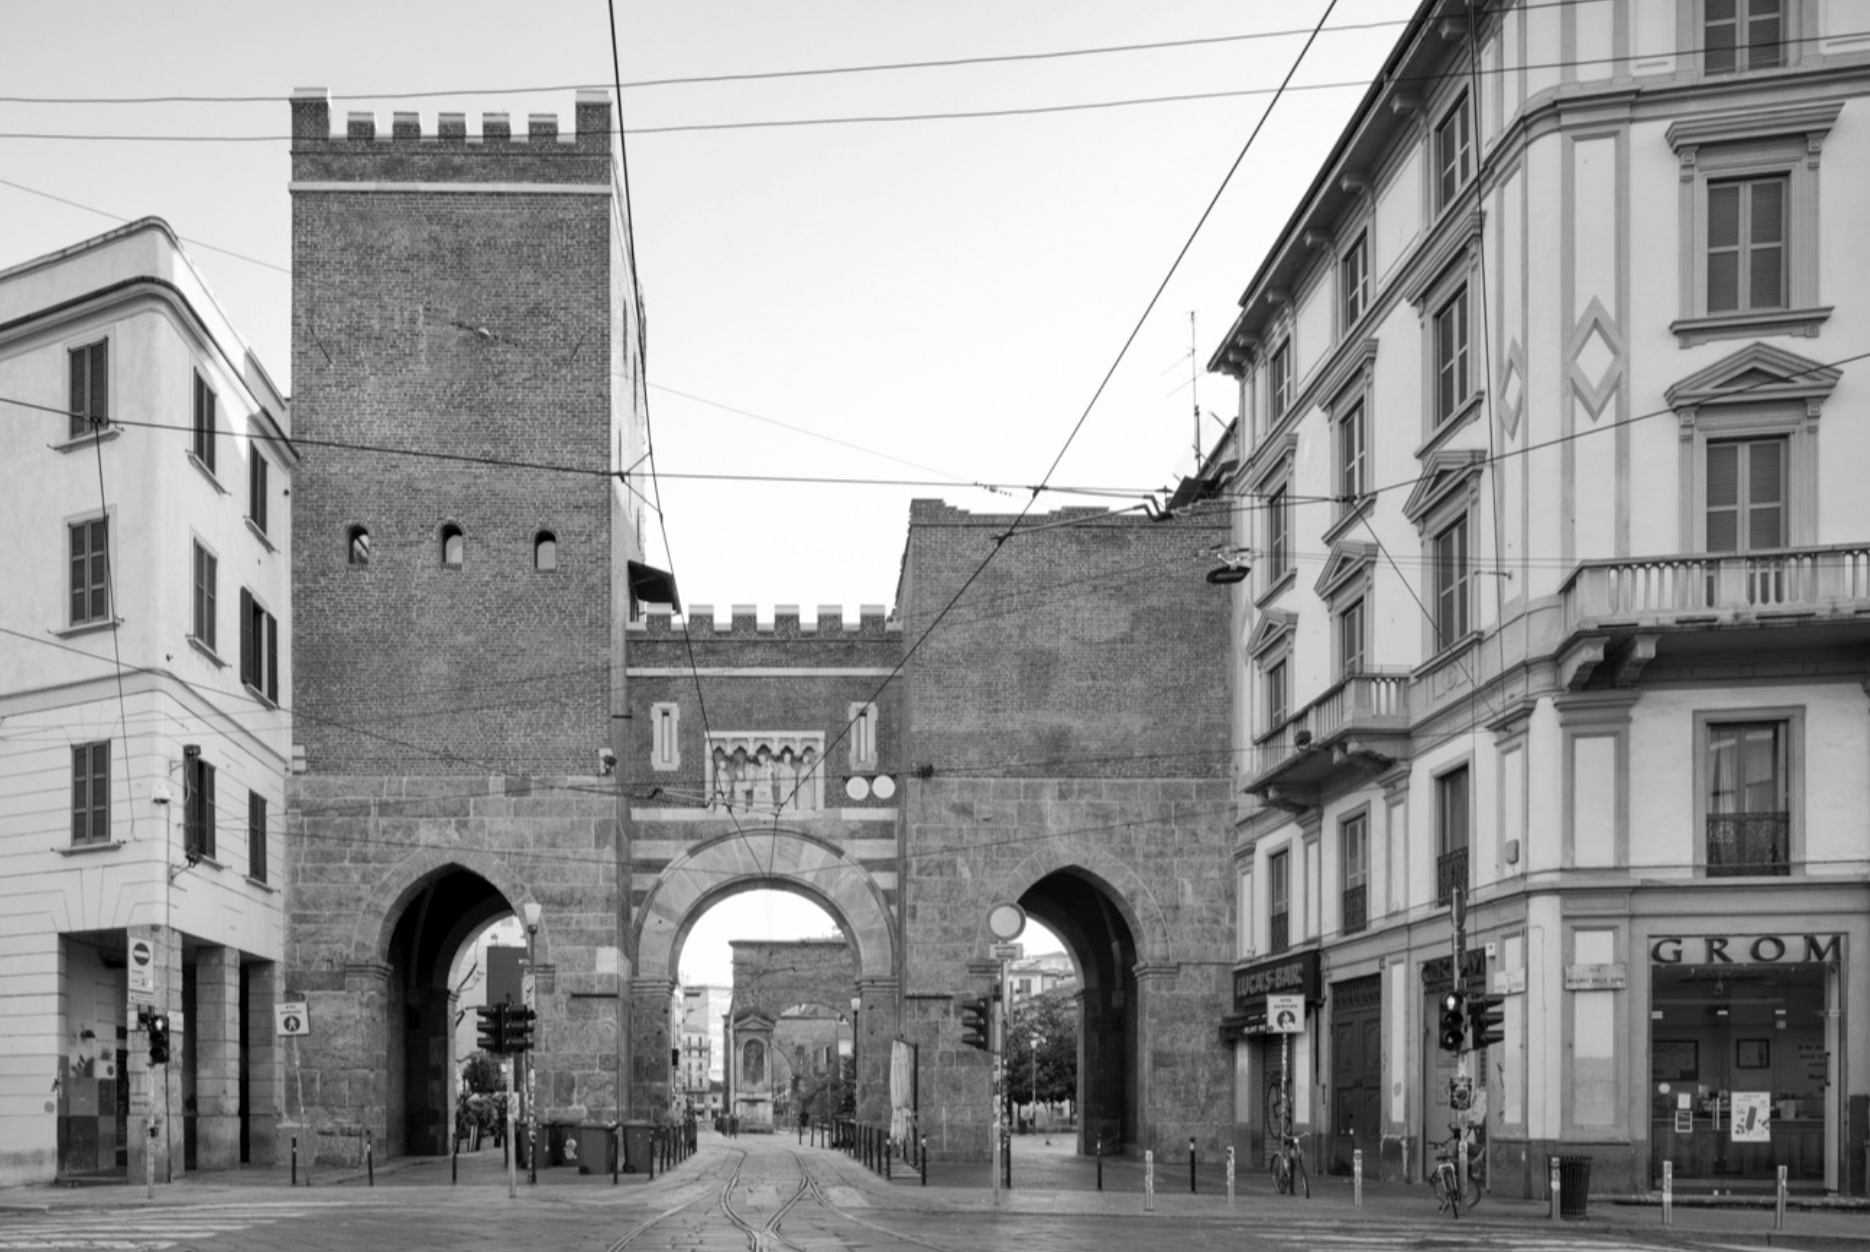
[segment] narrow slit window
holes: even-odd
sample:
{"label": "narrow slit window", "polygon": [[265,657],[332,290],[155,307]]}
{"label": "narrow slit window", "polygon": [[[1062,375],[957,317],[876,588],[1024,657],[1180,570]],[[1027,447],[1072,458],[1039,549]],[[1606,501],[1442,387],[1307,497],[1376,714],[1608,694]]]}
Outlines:
{"label": "narrow slit window", "polygon": [[553,531],[539,531],[534,540],[535,569],[539,571],[555,571],[558,567],[558,542]]}
{"label": "narrow slit window", "polygon": [[441,534],[441,562],[444,568],[459,569],[464,565],[465,545],[464,535],[461,527],[451,524],[443,527]]}
{"label": "narrow slit window", "polygon": [[353,566],[366,566],[370,563],[371,551],[371,543],[369,531],[363,526],[351,526],[347,535],[347,563]]}

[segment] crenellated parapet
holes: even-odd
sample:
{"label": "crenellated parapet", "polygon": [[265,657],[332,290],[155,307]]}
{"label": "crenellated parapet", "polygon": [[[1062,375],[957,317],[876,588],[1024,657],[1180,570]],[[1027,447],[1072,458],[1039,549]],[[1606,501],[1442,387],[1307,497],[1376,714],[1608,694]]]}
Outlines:
{"label": "crenellated parapet", "polygon": [[444,112],[435,116],[433,127],[425,127],[422,115],[413,111],[393,111],[387,129],[373,110],[348,111],[335,131],[329,94],[324,88],[300,88],[291,97],[293,176],[297,182],[350,181],[567,184],[609,185],[614,113],[609,93],[593,89],[576,93],[572,130],[562,132],[558,113],[532,113],[516,118],[504,111],[483,112],[479,135],[470,135],[466,113]]}
{"label": "crenellated parapet", "polygon": [[854,640],[899,638],[902,625],[880,604],[861,604],[855,617],[846,616],[845,606],[838,604],[818,604],[815,620],[804,620],[799,604],[777,604],[768,617],[755,604],[733,604],[725,618],[719,618],[712,604],[694,604],[680,621],[668,605],[647,606],[643,617],[627,625],[630,632],[653,639],[682,636],[718,638],[773,639],[818,636],[835,636]]}

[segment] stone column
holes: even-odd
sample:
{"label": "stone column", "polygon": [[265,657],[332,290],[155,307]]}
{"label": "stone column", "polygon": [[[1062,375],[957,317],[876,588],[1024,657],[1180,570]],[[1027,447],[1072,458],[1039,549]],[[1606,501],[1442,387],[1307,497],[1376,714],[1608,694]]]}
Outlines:
{"label": "stone column", "polygon": [[861,999],[857,1034],[856,1115],[860,1121],[873,1125],[889,1125],[891,1112],[890,1095],[891,1053],[899,1019],[898,981],[893,978],[860,979],[856,988]]}
{"label": "stone column", "polygon": [[389,1107],[403,1107],[400,1097],[406,1083],[403,1041],[405,1028],[400,1005],[394,1003],[390,981],[393,970],[388,964],[373,961],[348,963],[343,967],[344,995],[335,998],[330,1028],[321,1027],[319,1005],[312,1006],[313,1039],[319,1041],[323,1059],[310,1119],[313,1125],[357,1123],[374,1132],[382,1157],[406,1152],[402,1124],[389,1125]]}
{"label": "stone column", "polygon": [[278,1136],[284,1103],[284,1081],[286,1068],[281,1059],[290,1042],[276,1037],[274,1007],[281,997],[279,966],[271,961],[245,966],[248,994],[246,1033],[248,1044],[248,1081],[249,1163],[254,1166],[268,1166],[287,1160],[289,1148],[282,1149]]}
{"label": "stone column", "polygon": [[201,949],[196,960],[195,1018],[188,1023],[194,1043],[197,1167],[206,1170],[233,1169],[239,1166],[240,1113],[239,1086],[241,1022],[239,1016],[240,951],[225,946]]}
{"label": "stone column", "polygon": [[667,979],[632,979],[629,985],[631,1000],[629,1016],[631,1069],[626,1117],[633,1120],[653,1119],[659,1110],[666,1112],[670,1080],[670,1015],[674,983]]}
{"label": "stone column", "polygon": [[1171,1032],[1172,1011],[1167,1002],[1174,990],[1179,968],[1174,962],[1142,962],[1134,967],[1137,1003],[1130,1019],[1136,1034],[1134,1045],[1136,1080],[1131,1117],[1131,1141],[1139,1148],[1155,1148],[1160,1152],[1186,1146],[1163,1136],[1169,1118],[1166,1098],[1173,1080],[1171,1072],[1155,1073],[1157,1055],[1171,1059],[1169,1065],[1193,1062],[1186,1054],[1160,1047]]}

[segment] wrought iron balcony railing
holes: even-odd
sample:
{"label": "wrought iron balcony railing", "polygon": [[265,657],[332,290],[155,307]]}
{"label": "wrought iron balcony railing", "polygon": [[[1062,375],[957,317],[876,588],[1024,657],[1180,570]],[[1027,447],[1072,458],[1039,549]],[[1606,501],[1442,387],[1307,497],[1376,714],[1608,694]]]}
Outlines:
{"label": "wrought iron balcony railing", "polygon": [[1437,863],[1437,904],[1446,904],[1451,901],[1454,887],[1459,886],[1465,890],[1469,885],[1469,850],[1465,846],[1439,855]]}
{"label": "wrought iron balcony railing", "polygon": [[1279,912],[1270,915],[1269,950],[1273,955],[1286,951],[1289,946],[1289,913]]}
{"label": "wrought iron balcony railing", "polygon": [[1790,872],[1790,815],[1786,811],[1742,814],[1711,814],[1707,816],[1706,847],[1706,874],[1710,877],[1739,876],[1787,876]]}
{"label": "wrought iron balcony railing", "polygon": [[1364,931],[1368,924],[1368,888],[1364,883],[1346,888],[1343,893],[1342,906],[1342,930],[1345,935]]}

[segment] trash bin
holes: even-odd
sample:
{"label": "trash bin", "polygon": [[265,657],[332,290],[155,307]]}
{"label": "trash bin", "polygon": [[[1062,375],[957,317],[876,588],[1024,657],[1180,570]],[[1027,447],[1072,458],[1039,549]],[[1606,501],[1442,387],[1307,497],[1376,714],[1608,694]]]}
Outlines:
{"label": "trash bin", "polygon": [[1560,1185],[1560,1217],[1566,1219],[1582,1219],[1587,1216],[1592,1158],[1588,1156],[1560,1156],[1559,1161]]}
{"label": "trash bin", "polygon": [[576,1160],[581,1175],[612,1173],[616,1163],[616,1137],[612,1124],[595,1121],[584,1121],[577,1124],[575,1130]]}
{"label": "trash bin", "polygon": [[647,1173],[650,1169],[654,1124],[646,1121],[631,1121],[623,1124],[624,1147],[623,1171],[634,1173]]}
{"label": "trash bin", "polygon": [[541,1162],[556,1166],[577,1163],[575,1138],[570,1142],[569,1151],[567,1130],[571,1124],[561,1121],[552,1121],[541,1126],[541,1136],[545,1143]]}

